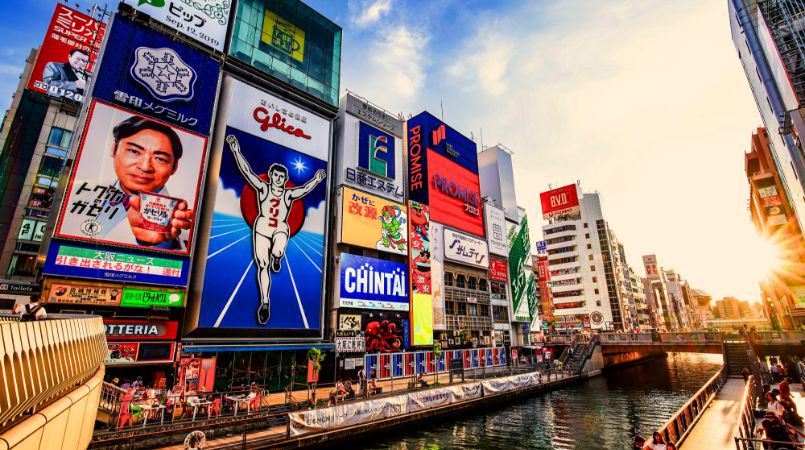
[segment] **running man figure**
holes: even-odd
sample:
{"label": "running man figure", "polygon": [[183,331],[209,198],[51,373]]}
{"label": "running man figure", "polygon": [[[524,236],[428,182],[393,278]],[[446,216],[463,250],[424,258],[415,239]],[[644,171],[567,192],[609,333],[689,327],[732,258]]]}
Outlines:
{"label": "running man figure", "polygon": [[264,181],[254,173],[240,150],[239,144],[235,136],[229,135],[226,139],[234,157],[239,171],[249,184],[257,193],[258,207],[258,214],[253,226],[253,257],[257,266],[258,282],[260,293],[260,305],[257,311],[258,322],[263,325],[268,322],[270,315],[270,298],[271,272],[278,273],[281,268],[281,261],[284,257],[290,234],[287,218],[294,200],[301,198],[311,192],[327,175],[323,169],[318,170],[312,179],[299,188],[286,188],[285,185],[288,180],[288,170],[284,165],[275,163],[270,166],[268,172],[269,182]]}

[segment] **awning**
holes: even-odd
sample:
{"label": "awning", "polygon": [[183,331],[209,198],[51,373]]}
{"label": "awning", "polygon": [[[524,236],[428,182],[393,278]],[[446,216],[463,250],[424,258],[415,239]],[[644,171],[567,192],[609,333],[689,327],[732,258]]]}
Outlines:
{"label": "awning", "polygon": [[321,344],[292,344],[282,345],[283,344],[270,345],[183,345],[182,350],[183,353],[206,353],[225,352],[248,351],[279,351],[306,350],[315,347],[322,350],[334,349],[336,345],[329,343]]}

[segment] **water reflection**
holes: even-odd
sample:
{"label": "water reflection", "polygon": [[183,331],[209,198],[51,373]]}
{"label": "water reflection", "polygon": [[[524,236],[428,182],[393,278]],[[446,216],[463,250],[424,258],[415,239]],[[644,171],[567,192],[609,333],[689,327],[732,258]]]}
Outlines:
{"label": "water reflection", "polygon": [[354,448],[408,450],[465,449],[614,449],[627,448],[637,430],[647,436],[663,423],[718,370],[722,362],[722,355],[692,354],[669,354],[668,358],[657,360],[588,380],[578,385],[463,417],[412,427],[365,439],[366,445]]}

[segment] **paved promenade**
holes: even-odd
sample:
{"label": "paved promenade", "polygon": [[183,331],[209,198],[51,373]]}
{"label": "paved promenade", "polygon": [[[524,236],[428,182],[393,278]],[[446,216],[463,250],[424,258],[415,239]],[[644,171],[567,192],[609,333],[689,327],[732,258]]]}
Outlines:
{"label": "paved promenade", "polygon": [[733,438],[736,433],[743,391],[745,386],[743,379],[730,378],[726,382],[694,428],[681,447],[686,450],[707,450],[734,449],[735,445]]}

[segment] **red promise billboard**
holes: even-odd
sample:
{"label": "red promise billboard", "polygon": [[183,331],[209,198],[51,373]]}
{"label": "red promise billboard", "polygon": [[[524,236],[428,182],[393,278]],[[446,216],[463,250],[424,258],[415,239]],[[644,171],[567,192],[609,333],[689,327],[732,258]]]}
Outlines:
{"label": "red promise billboard", "polygon": [[102,42],[105,24],[62,4],[57,4],[45,37],[36,59],[27,88],[53,97],[82,102],[89,82],[88,77]]}
{"label": "red promise billboard", "polygon": [[576,185],[572,184],[541,193],[540,197],[543,214],[543,218],[548,219],[548,218],[564,214],[571,214],[579,212],[579,202]]}
{"label": "red promise billboard", "polygon": [[476,174],[432,150],[428,148],[427,152],[429,184],[428,192],[431,220],[481,237],[485,236],[479,178]]}

